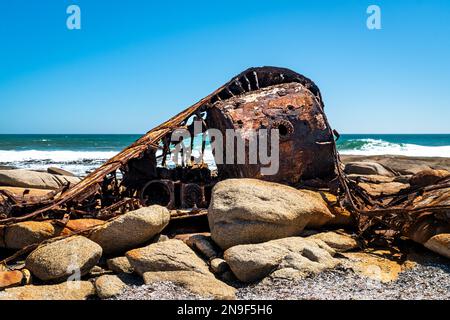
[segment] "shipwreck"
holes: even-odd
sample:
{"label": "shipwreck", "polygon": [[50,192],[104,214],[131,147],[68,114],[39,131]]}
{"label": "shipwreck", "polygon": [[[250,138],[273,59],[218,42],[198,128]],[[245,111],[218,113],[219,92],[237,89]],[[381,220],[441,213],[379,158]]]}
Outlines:
{"label": "shipwreck", "polygon": [[[269,67],[247,69],[198,102],[156,127],[90,174],[78,184],[68,185],[45,196],[25,199],[1,190],[0,225],[7,225],[23,221],[55,219],[63,226],[70,220],[90,217],[106,220],[143,206],[158,204],[172,210],[172,219],[188,219],[206,214],[212,189],[218,181],[230,178],[258,178],[297,187],[329,192],[337,197],[337,205],[350,211],[361,236],[369,238],[375,236],[393,237],[406,235],[421,242],[433,235],[449,229],[450,213],[450,178],[445,178],[430,185],[409,188],[393,195],[371,196],[355,181],[346,178],[336,146],[339,135],[330,125],[326,116],[320,90],[313,81],[289,69]],[[228,129],[276,129],[279,135],[279,168],[275,175],[260,175],[262,164],[218,164],[214,170],[205,163],[193,164],[188,161],[174,167],[167,164],[171,151],[178,146],[170,138],[174,131],[181,129],[193,132],[195,121],[201,121],[203,131],[213,128],[224,132]],[[250,156],[246,143],[246,157]]]}

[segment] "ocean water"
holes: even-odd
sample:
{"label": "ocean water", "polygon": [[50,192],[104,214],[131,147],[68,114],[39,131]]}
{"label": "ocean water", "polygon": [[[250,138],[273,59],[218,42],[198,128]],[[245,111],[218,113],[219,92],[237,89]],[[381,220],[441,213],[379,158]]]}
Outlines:
{"label": "ocean water", "polygon": [[[22,168],[45,170],[48,166],[56,166],[70,171],[82,176],[99,166],[107,160],[138,139],[141,135],[133,135],[0,135],[0,166],[11,166]],[[450,134],[428,135],[414,134],[410,135],[390,134],[383,135],[343,134],[337,142],[338,149],[341,154],[364,155],[397,155],[431,157],[450,157]],[[206,162],[213,163],[212,153],[208,153],[205,157]]]}

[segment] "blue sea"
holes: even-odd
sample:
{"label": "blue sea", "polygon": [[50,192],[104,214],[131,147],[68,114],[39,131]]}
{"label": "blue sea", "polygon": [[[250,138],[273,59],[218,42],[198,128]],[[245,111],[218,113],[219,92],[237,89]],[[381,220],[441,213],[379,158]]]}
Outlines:
{"label": "blue sea", "polygon": [[[84,175],[97,167],[142,136],[138,135],[0,135],[0,166],[11,166],[20,168],[39,169],[44,170],[50,166],[60,167],[80,175]],[[341,154],[364,155],[397,155],[431,157],[450,157],[450,134],[439,134],[431,135],[411,134],[407,135],[399,134],[385,134],[381,135],[369,134],[343,134],[338,141],[338,149]],[[207,162],[214,162],[210,153],[205,158]]]}

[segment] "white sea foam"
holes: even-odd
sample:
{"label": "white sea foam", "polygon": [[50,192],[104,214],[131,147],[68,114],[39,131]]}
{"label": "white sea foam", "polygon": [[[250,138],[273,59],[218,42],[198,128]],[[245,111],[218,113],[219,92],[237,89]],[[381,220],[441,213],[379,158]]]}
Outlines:
{"label": "white sea foam", "polygon": [[[99,167],[106,161],[115,156],[119,152],[111,151],[71,151],[67,150],[51,151],[29,150],[16,151],[10,150],[0,150],[0,165],[6,165],[24,169],[45,170],[51,166],[56,166],[82,176],[86,175],[86,173]],[[206,149],[203,159],[209,165],[211,169],[216,169],[215,164],[211,149]],[[172,167],[176,165],[171,159],[168,159],[167,164]],[[198,157],[200,153],[194,147],[193,156]],[[182,164],[180,160],[178,164]],[[156,154],[159,155],[160,151]]]}
{"label": "white sea foam", "polygon": [[[30,150],[0,150],[0,165],[7,165],[22,168],[40,170],[45,170],[51,166],[59,167],[82,176],[100,166],[106,161],[116,155],[119,151],[80,151],[66,150],[52,151]],[[378,139],[358,139],[351,142],[358,142],[356,147],[339,150],[340,154],[353,155],[398,155],[422,157],[450,157],[450,146],[424,146],[412,144],[402,144],[392,143]],[[204,160],[212,170],[216,168],[211,149],[207,147],[204,156]],[[199,147],[195,146],[192,154],[198,158]],[[175,166],[175,164],[170,158],[166,163],[170,166]]]}
{"label": "white sea foam", "polygon": [[20,151],[4,150],[0,150],[0,163],[8,163],[30,161],[41,161],[48,160],[56,162],[76,162],[86,160],[103,160],[108,159],[112,157],[117,154],[117,152],[111,151],[107,151],[103,152],[99,151],[71,151],[67,150],[53,151],[27,150]]}
{"label": "white sea foam", "polygon": [[51,151],[29,150],[14,151],[12,150],[0,150],[0,165],[7,165],[25,169],[44,170],[51,166],[56,166],[72,172],[78,175],[85,175],[87,171],[90,171],[98,167],[104,162],[117,154],[117,152],[113,151],[71,151],[67,150]]}
{"label": "white sea foam", "polygon": [[[203,157],[203,161],[208,165],[210,169],[216,169],[216,166],[214,158],[212,151],[212,149],[207,147],[204,151]],[[174,162],[174,157],[169,155],[166,161],[166,164],[170,167],[174,167],[177,165],[181,165],[181,157],[179,158],[177,163]],[[196,159],[200,159],[200,148],[195,147],[192,151],[192,156],[196,158]],[[162,154],[162,153],[163,152],[159,151],[155,154],[158,156]]]}
{"label": "white sea foam", "polygon": [[424,146],[412,144],[403,144],[391,143],[383,140],[375,139],[362,139],[358,140],[366,143],[358,149],[349,149],[339,150],[339,154],[356,155],[399,155],[421,157],[450,157],[450,146]]}

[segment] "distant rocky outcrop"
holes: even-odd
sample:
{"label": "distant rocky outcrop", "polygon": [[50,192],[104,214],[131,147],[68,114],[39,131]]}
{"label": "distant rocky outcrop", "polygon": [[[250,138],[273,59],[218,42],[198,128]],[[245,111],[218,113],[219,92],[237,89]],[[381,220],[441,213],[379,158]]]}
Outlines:
{"label": "distant rocky outcrop", "polygon": [[349,174],[368,175],[375,175],[389,177],[395,176],[393,172],[380,164],[376,162],[366,162],[360,161],[362,162],[350,162],[345,165],[345,173]]}

